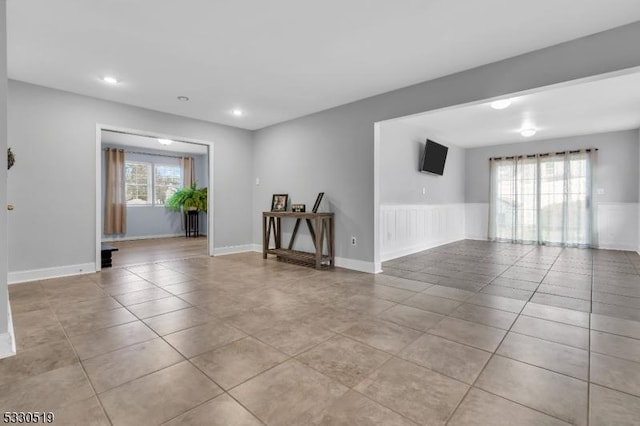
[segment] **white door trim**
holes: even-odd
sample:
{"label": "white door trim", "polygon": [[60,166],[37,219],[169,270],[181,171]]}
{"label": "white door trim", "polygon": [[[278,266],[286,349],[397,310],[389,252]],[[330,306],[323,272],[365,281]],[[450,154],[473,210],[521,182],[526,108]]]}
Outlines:
{"label": "white door trim", "polygon": [[208,255],[213,257],[215,244],[214,229],[214,205],[213,201],[214,197],[214,142],[144,130],[128,128],[118,126],[96,123],[96,142],[95,149],[96,171],[96,186],[95,190],[96,212],[96,234],[95,238],[96,258],[96,272],[101,270],[102,211],[102,158],[101,154],[102,144],[102,131],[113,131],[155,138],[170,139],[178,141],[203,145],[207,146],[208,154],[208,205],[207,222],[208,226],[207,231]]}

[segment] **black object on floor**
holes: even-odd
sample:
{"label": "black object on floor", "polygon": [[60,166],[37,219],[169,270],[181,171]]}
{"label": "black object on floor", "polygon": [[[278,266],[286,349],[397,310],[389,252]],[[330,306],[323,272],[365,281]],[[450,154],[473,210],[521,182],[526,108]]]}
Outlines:
{"label": "black object on floor", "polygon": [[112,252],[120,250],[117,248],[104,243],[102,243],[101,246],[101,262],[102,268],[112,267]]}

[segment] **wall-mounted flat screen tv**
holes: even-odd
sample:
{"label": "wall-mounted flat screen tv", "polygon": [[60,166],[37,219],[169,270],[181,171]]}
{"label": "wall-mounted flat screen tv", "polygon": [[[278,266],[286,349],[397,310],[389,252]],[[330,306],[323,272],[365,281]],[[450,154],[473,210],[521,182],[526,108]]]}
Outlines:
{"label": "wall-mounted flat screen tv", "polygon": [[444,171],[445,164],[448,151],[448,147],[442,145],[431,140],[427,139],[423,157],[420,166],[420,171],[424,173],[430,173],[442,176]]}

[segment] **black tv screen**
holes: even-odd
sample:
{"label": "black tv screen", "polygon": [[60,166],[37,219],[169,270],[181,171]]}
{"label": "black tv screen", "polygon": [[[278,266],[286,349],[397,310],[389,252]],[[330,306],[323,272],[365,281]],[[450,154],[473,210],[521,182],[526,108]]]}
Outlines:
{"label": "black tv screen", "polygon": [[427,140],[425,149],[420,168],[421,172],[436,174],[442,176],[444,171],[445,164],[448,151],[448,147],[439,144],[431,140]]}

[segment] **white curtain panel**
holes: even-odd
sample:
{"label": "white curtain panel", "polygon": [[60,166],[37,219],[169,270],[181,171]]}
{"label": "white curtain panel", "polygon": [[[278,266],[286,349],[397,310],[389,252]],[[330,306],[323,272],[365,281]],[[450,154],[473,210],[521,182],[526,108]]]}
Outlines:
{"label": "white curtain panel", "polygon": [[582,150],[578,151],[497,158],[490,159],[490,213],[489,236],[490,240],[580,247],[590,247],[593,243],[592,184],[596,150]]}

